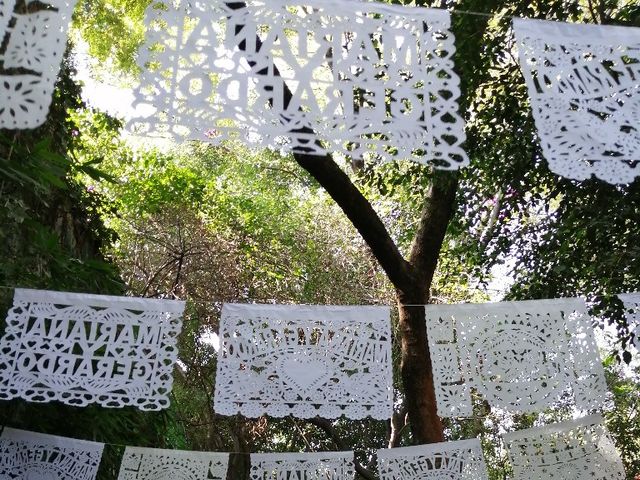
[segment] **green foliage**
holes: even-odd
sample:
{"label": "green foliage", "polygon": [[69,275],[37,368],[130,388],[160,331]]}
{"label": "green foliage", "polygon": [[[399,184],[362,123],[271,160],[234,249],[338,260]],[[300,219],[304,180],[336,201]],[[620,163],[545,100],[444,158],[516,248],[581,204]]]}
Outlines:
{"label": "green foliage", "polygon": [[88,166],[76,162],[66,149],[73,148],[75,125],[67,116],[66,109],[82,107],[75,99],[80,94],[69,78],[69,72],[65,69],[54,97],[59,100],[53,106],[47,123],[35,131],[14,133],[0,132],[0,190],[3,200],[0,206],[0,240],[5,248],[0,265],[0,285],[33,287],[91,291],[121,291],[122,286],[114,269],[100,258],[100,246],[112,242],[112,233],[104,228],[98,214],[101,199],[87,191],[85,187],[71,178],[78,172],[88,172]]}
{"label": "green foliage", "polygon": [[151,0],[87,0],[79,3],[74,15],[73,25],[88,44],[90,54],[101,61],[112,63],[125,74],[134,74],[138,72],[138,67],[135,60],[137,52],[144,39],[145,29],[143,24],[144,12]]}
{"label": "green foliage", "polygon": [[630,371],[623,371],[612,356],[605,360],[606,375],[609,389],[612,394],[612,408],[606,415],[607,425],[615,439],[617,448],[621,453],[629,479],[635,479],[640,473],[640,420],[638,416],[640,409],[640,368],[636,367]]}

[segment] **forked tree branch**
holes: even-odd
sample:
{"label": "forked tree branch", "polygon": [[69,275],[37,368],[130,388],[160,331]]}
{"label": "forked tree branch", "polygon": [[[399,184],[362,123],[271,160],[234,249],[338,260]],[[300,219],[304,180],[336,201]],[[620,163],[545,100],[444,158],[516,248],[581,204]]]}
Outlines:
{"label": "forked tree branch", "polygon": [[413,240],[409,257],[409,261],[419,274],[419,282],[422,287],[422,295],[426,302],[429,294],[428,290],[432,282],[447,228],[453,215],[458,184],[458,173],[444,171],[435,171],[429,190],[426,197],[420,219],[419,227]]}

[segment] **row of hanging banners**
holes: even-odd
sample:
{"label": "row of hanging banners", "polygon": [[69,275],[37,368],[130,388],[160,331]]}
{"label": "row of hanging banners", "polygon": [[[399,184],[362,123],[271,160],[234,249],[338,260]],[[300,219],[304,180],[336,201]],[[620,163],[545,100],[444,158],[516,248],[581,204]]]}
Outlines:
{"label": "row of hanging banners", "polygon": [[[374,306],[324,306],[223,304],[213,410],[224,415],[324,418],[389,419],[393,412],[390,308]],[[0,399],[22,398],[34,402],[58,401],[78,407],[94,403],[107,407],[134,406],[145,411],[168,408],[184,303],[179,301],[17,289],[0,345]],[[473,391],[492,407],[513,413],[535,413],[554,406],[562,398],[571,396],[578,411],[600,410],[607,394],[604,375],[585,301],[579,298],[478,304],[424,306],[439,415],[443,417],[471,417]],[[516,479],[547,478],[625,478],[620,459],[598,414],[567,422],[504,434]],[[77,479],[94,478],[103,445],[9,429],[0,436],[0,478],[26,478],[25,469],[63,472],[62,478]],[[486,472],[478,439],[423,446],[378,451],[382,479],[418,479],[423,472],[441,470],[447,478],[486,479]],[[191,472],[186,478],[205,478],[196,471],[214,470],[223,480],[228,455],[128,448],[122,463],[121,479],[154,479],[159,471]],[[295,478],[325,479],[316,472],[330,472],[335,480],[353,477],[353,453],[291,454],[252,455],[252,467],[262,472],[312,472]],[[621,295],[631,325],[640,321],[640,293]],[[271,480],[270,473],[251,477]]]}
{"label": "row of hanging banners", "polygon": [[[455,49],[449,11],[354,0],[251,0],[227,3],[221,0],[158,0],[151,3],[146,15],[147,37],[139,56],[142,78],[135,93],[138,116],[129,124],[134,133],[214,142],[235,138],[252,144],[312,155],[333,154],[375,160],[411,159],[453,171],[469,163],[462,146],[465,136],[458,103],[460,88],[453,60]],[[580,181],[594,176],[613,184],[631,183],[640,173],[640,131],[637,127],[640,108],[640,28],[575,24],[514,18],[513,25],[521,68],[525,78],[543,153],[554,173]],[[0,1],[0,38],[6,38],[6,48],[0,55],[4,70],[0,75],[0,128],[32,128],[44,123],[65,46],[66,32],[75,1],[69,0],[30,2],[28,11],[21,11],[16,0]]]}
{"label": "row of hanging banners", "polygon": [[[505,434],[503,439],[508,449],[515,480],[550,479],[573,480],[588,478],[624,480],[625,474],[614,444],[603,426],[601,415],[592,415],[579,420]],[[105,444],[6,428],[0,436],[0,478],[80,480],[95,480]],[[479,439],[472,439],[409,447],[377,450],[377,457],[380,480],[422,480],[426,479],[457,480],[489,480]],[[227,480],[229,453],[187,451],[126,447],[121,462],[118,480],[148,480],[169,479],[192,480]],[[286,453],[250,454],[250,480],[353,480],[355,473],[353,452],[324,452],[320,453]]]}

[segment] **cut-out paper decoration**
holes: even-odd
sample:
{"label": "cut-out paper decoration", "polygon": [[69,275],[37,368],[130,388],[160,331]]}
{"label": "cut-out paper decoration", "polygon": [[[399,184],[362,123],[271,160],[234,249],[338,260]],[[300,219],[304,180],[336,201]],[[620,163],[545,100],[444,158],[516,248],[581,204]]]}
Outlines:
{"label": "cut-out paper decoration", "polygon": [[43,2],[27,1],[29,12],[14,12],[15,2],[10,0],[0,0],[0,39],[6,37],[6,43],[0,51],[0,128],[13,129],[25,129],[38,127],[46,120],[61,62],[66,46],[67,32],[76,0],[43,0]]}
{"label": "cut-out paper decoration", "polygon": [[618,296],[624,305],[626,317],[629,329],[634,335],[634,340],[636,348],[640,348],[640,292],[620,294]]}
{"label": "cut-out paper decoration", "polygon": [[4,428],[0,440],[0,478],[4,479],[83,480],[95,480],[103,451],[104,444],[8,428]]}
{"label": "cut-out paper decoration", "polygon": [[359,306],[355,307],[327,306],[243,305],[225,304],[222,310],[220,329],[221,348],[218,360],[214,404],[215,412],[225,415],[242,414],[249,417],[257,417],[266,414],[277,417],[292,415],[298,418],[310,418],[314,417],[335,418],[343,416],[357,420],[369,416],[378,419],[389,419],[392,413],[392,386],[390,312],[389,307]]}
{"label": "cut-out paper decoration", "polygon": [[377,451],[379,472],[381,480],[421,480],[425,479],[442,480],[488,480],[487,469],[483,457],[481,445],[478,439],[455,441],[401,448],[383,449]]}
{"label": "cut-out paper decoration", "polygon": [[134,298],[21,289],[15,289],[13,306],[8,314],[5,335],[0,341],[0,399],[19,397],[35,402],[60,401],[67,404],[79,406],[96,403],[106,407],[135,406],[143,410],[158,410],[168,407],[173,378],[173,369],[177,356],[177,337],[181,329],[181,317],[184,307],[183,301]]}
{"label": "cut-out paper decoration", "polygon": [[576,24],[523,19],[514,19],[513,25],[518,46],[520,63],[527,85],[543,153],[552,171],[567,178],[582,180],[595,176],[609,183],[622,184],[633,182],[640,173],[640,86],[640,28]]}
{"label": "cut-out paper decoration", "polygon": [[126,447],[121,464],[118,480],[226,480],[227,474],[229,453],[204,452]]}
{"label": "cut-out paper decoration", "polygon": [[152,3],[147,12],[147,42],[139,57],[143,75],[135,100],[142,113],[130,126],[135,132],[211,141],[234,138],[283,150],[318,155],[335,152],[352,157],[378,160],[411,159],[421,162],[430,161],[439,168],[456,169],[469,163],[461,145],[465,138],[462,118],[458,115],[459,79],[453,68],[454,42],[448,11],[348,0],[249,0],[245,2],[161,0]]}
{"label": "cut-out paper decoration", "polygon": [[513,469],[513,480],[566,480],[571,479],[622,480],[626,478],[621,460],[602,420],[601,415],[593,415],[581,419],[504,434],[503,437]]}
{"label": "cut-out paper decoration", "polygon": [[443,417],[472,416],[471,390],[475,390],[491,406],[511,412],[537,412],[553,405],[564,394],[571,393],[577,407],[581,409],[598,408],[605,399],[606,387],[603,368],[594,339],[591,321],[583,299],[556,299],[482,304],[426,305],[427,325],[439,415]]}
{"label": "cut-out paper decoration", "polygon": [[262,454],[251,454],[250,480],[269,480],[292,479],[319,480],[353,480],[355,473],[353,461],[354,452],[323,452],[319,453],[284,453]]}

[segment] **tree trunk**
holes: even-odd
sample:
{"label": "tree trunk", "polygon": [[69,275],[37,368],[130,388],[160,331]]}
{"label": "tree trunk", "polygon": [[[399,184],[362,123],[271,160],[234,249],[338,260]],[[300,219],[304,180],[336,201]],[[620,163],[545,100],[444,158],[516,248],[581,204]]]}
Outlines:
{"label": "tree trunk", "polygon": [[[398,293],[399,305],[399,324],[401,335],[401,371],[406,407],[408,411],[413,443],[431,443],[444,441],[443,426],[436,412],[436,404],[433,375],[428,348],[424,308],[418,298]],[[410,302],[415,306],[405,306]]]}
{"label": "tree trunk", "polygon": [[234,452],[230,454],[226,480],[249,480],[251,464],[250,457],[250,450],[246,432],[246,426],[243,418],[238,415],[234,420],[234,423],[231,431],[234,443]]}

